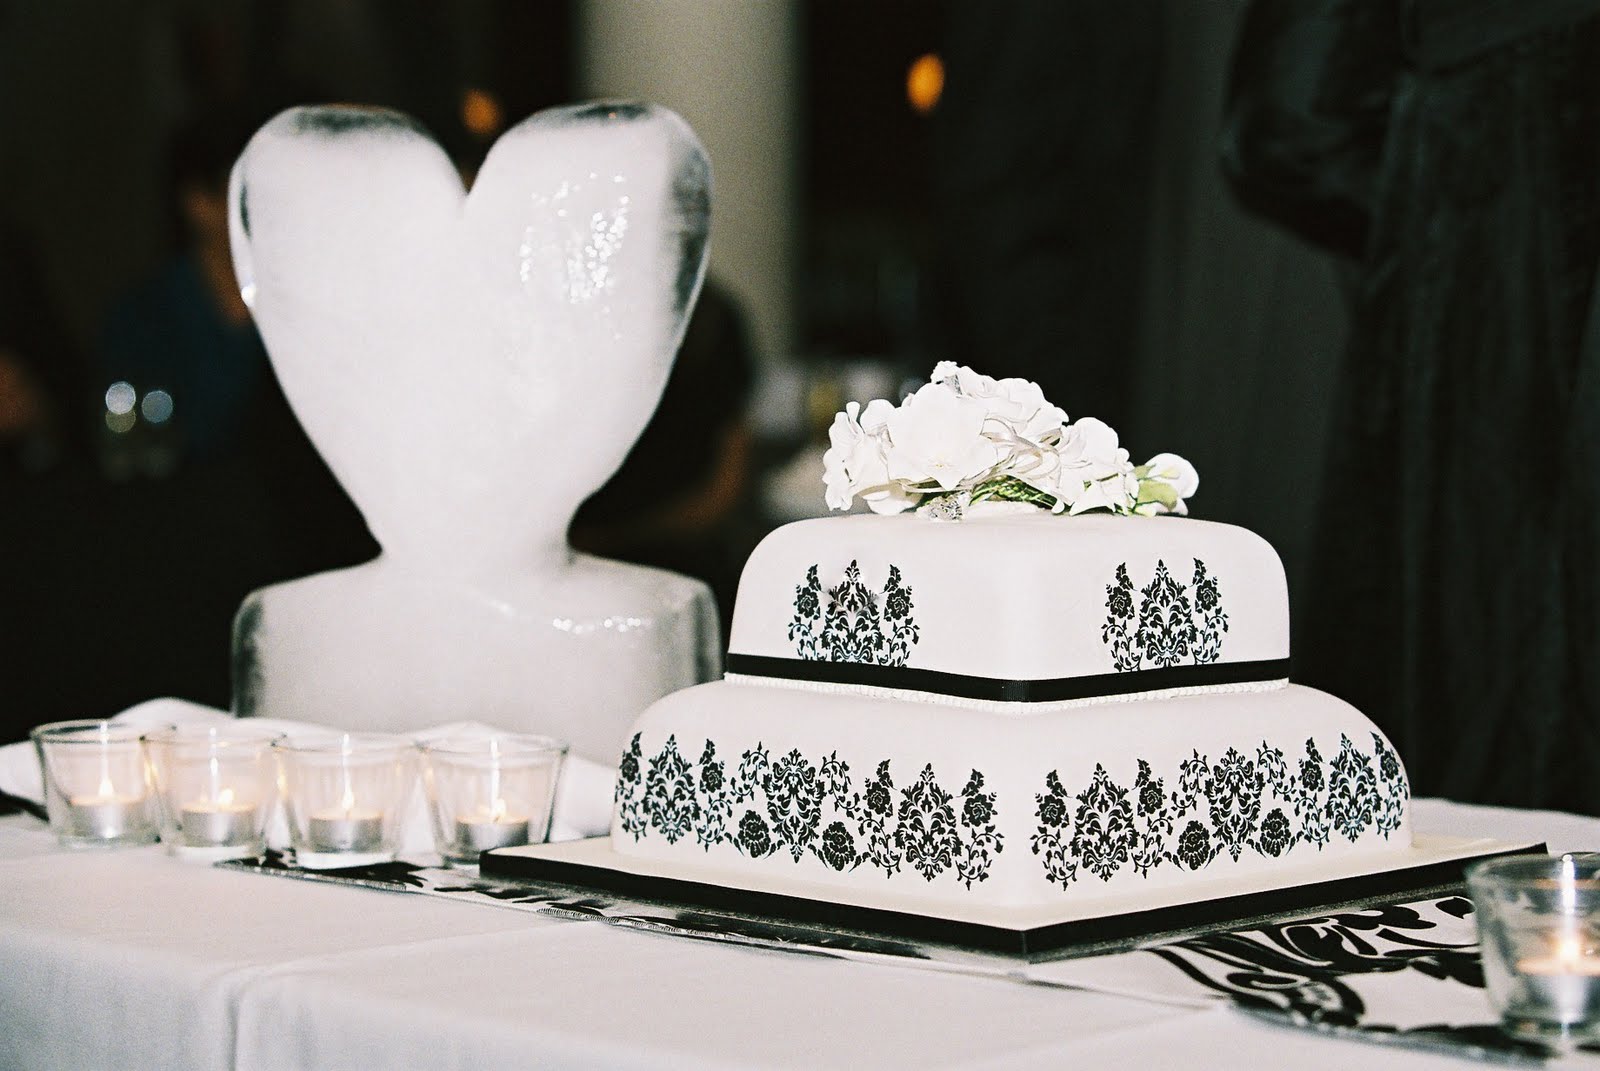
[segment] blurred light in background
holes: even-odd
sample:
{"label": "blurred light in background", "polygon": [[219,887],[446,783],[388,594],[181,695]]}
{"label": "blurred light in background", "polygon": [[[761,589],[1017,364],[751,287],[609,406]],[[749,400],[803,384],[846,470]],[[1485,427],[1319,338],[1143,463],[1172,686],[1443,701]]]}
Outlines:
{"label": "blurred light in background", "polygon": [[483,89],[469,88],[463,93],[461,105],[461,121],[467,131],[477,137],[486,138],[494,136],[501,130],[504,120],[503,108],[495,95]]}
{"label": "blurred light in background", "polygon": [[172,416],[174,408],[173,400],[170,394],[163,390],[157,389],[148,392],[140,403],[140,410],[145,420],[152,424],[161,424],[167,421]]}
{"label": "blurred light in background", "polygon": [[943,62],[937,54],[927,53],[917,58],[909,67],[906,78],[906,93],[909,104],[917,113],[926,115],[935,108],[941,96],[944,85],[945,75]]}
{"label": "blurred light in background", "polygon": [[116,381],[105,392],[105,407],[108,413],[119,416],[131,414],[137,400],[137,392],[131,384],[125,381]]}

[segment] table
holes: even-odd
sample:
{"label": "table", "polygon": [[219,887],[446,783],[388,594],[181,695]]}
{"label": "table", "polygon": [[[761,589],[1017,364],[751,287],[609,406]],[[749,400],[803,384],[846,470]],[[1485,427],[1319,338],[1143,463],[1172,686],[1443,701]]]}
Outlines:
{"label": "table", "polygon": [[[1463,1068],[1463,1062],[1257,1025],[1224,1008],[1197,1009],[998,980],[704,943],[433,899],[270,878],[179,863],[155,847],[121,852],[64,852],[33,818],[0,818],[0,1068],[161,1068],[834,1067],[857,1066],[996,1069],[1109,1065],[1334,1068]],[[1544,838],[1555,851],[1600,847],[1600,820],[1419,799],[1414,822],[1421,832]]]}

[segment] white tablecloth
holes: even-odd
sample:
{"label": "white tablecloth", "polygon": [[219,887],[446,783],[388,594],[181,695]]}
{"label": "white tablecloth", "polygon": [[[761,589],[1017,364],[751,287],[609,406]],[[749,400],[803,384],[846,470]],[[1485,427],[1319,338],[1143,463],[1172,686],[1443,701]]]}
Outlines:
{"label": "white tablecloth", "polygon": [[[0,818],[0,1068],[162,1068],[829,1067],[1010,1068],[1091,1066],[1184,1067],[1461,1068],[1459,1060],[1342,1041],[1252,1023],[1228,1010],[1177,1008],[1113,996],[684,940],[447,901],[214,870],[170,859],[157,848],[115,852],[65,852],[32,818]],[[1424,832],[1544,839],[1557,851],[1600,847],[1600,820],[1551,813],[1501,810],[1424,800],[1416,802],[1415,825]]]}

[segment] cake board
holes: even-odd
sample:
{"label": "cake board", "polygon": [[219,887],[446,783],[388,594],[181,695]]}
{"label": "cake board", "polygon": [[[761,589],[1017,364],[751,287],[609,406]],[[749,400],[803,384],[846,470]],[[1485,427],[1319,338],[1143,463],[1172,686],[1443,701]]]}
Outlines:
{"label": "cake board", "polygon": [[1249,879],[1201,880],[1181,890],[1165,889],[1148,894],[1087,897],[1042,907],[1003,907],[932,902],[883,890],[843,889],[772,877],[620,855],[605,836],[576,841],[484,852],[479,868],[485,878],[622,898],[684,911],[680,923],[702,920],[712,929],[816,945],[822,935],[939,946],[1037,961],[1100,954],[1200,933],[1228,930],[1378,904],[1406,902],[1460,887],[1465,867],[1480,860],[1506,855],[1546,852],[1545,844],[1418,835],[1408,856],[1351,861],[1336,878],[1317,868],[1288,868]]}

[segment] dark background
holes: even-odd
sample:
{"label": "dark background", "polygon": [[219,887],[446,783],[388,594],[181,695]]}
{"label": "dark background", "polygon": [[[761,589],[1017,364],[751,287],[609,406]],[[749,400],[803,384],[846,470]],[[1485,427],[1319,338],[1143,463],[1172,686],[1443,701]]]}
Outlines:
{"label": "dark background", "polygon": [[[821,504],[820,477],[799,503],[780,478],[797,461],[813,464],[824,423],[856,383],[902,384],[948,356],[990,374],[1034,377],[1071,414],[1111,419],[1138,460],[1164,449],[1187,455],[1203,473],[1195,513],[1256,528],[1276,544],[1297,587],[1323,453],[1324,397],[1345,328],[1335,262],[1238,209],[1217,171],[1216,133],[1240,2],[1085,5],[1019,2],[1008,5],[813,0],[793,5],[796,198],[773,208],[793,216],[792,347],[769,353],[742,335],[754,463],[741,484],[724,571],[762,530]],[[241,455],[212,463],[183,452],[160,474],[119,475],[104,423],[102,353],[109,312],[178,250],[169,167],[173,135],[206,116],[266,116],[287,104],[336,100],[385,104],[415,115],[468,167],[493,139],[465,129],[462,94],[477,89],[499,104],[502,125],[577,95],[583,42],[576,1],[190,3],[0,2],[0,347],[21,351],[58,418],[48,442],[12,440],[0,465],[0,740],[51,718],[104,715],[162,693],[228,705],[228,621],[244,594],[260,585],[362,560],[374,552],[354,512],[295,436],[269,381]],[[938,105],[922,113],[907,103],[907,69],[927,53],[943,58],[947,79]],[[315,502],[290,506],[272,487],[288,470]]]}

